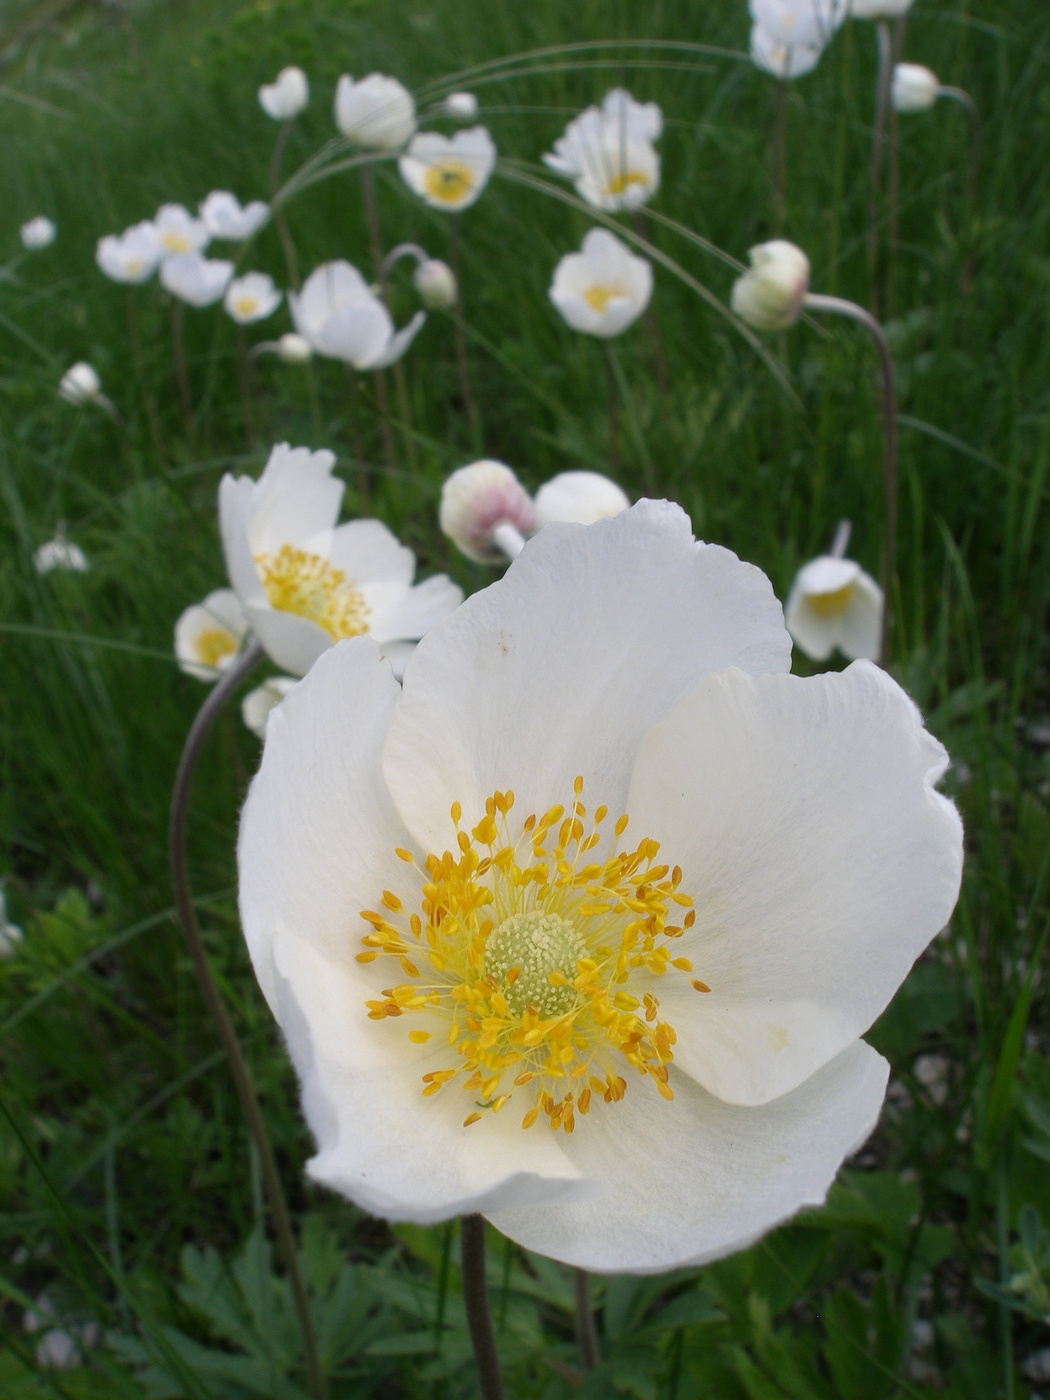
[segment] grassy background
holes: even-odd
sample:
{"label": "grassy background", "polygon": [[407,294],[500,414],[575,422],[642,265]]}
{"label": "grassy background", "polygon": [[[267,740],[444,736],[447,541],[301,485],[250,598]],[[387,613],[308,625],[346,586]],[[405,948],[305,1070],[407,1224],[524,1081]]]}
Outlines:
{"label": "grassy background", "polygon": [[[369,377],[351,390],[341,365],[258,363],[254,443],[241,416],[234,327],[215,309],[185,315],[196,430],[186,433],[172,370],[169,305],[154,283],[137,292],[144,373],[130,355],[126,295],[94,268],[94,242],[174,199],[193,206],[213,187],[264,198],[275,126],[258,110],[255,88],[293,61],[310,73],[314,99],[292,132],[286,174],[331,138],[330,98],[339,72],[391,71],[415,89],[503,55],[591,40],[657,39],[745,48],[744,0],[557,4],[430,0],[396,8],[358,0],[97,4],[17,1],[0,18],[0,644],[1,862],[10,913],[27,931],[19,957],[0,966],[0,1320],[4,1395],[302,1395],[304,1382],[288,1301],[265,1256],[257,1175],[233,1093],[171,916],[165,857],[166,806],[178,751],[204,690],[173,667],[169,642],[177,613],[223,581],[214,499],[223,470],[258,469],[272,440],[333,447],[348,485],[346,514],[373,509],[417,549],[424,572],[443,568],[474,589],[489,575],[454,556],[434,523],[443,475],[478,454],[458,390],[450,319],[433,315],[404,363],[411,422],[395,422],[397,470],[386,465]],[[964,810],[970,854],[960,908],[871,1036],[895,1067],[881,1129],[818,1212],[731,1261],[667,1280],[595,1282],[607,1364],[577,1389],[568,1280],[557,1267],[496,1244],[492,1280],[512,1394],[766,1397],[1020,1396],[1042,1392],[1029,1360],[1047,1341],[1049,1223],[1050,1083],[1043,987],[1050,770],[1047,683],[1050,223],[1048,184],[1050,16],[1030,0],[917,0],[904,53],[973,93],[983,118],[982,161],[975,205],[966,211],[967,120],[952,103],[901,123],[901,219],[891,331],[901,382],[901,537],[895,668],[956,760],[946,784]],[[870,349],[852,327],[800,327],[767,343],[793,387],[792,399],[734,329],[668,273],[653,296],[669,383],[660,390],[654,341],[641,324],[615,345],[622,377],[619,477],[628,490],[678,498],[700,534],[763,566],[783,598],[798,564],[826,547],[841,515],[854,520],[853,555],[877,573],[881,523],[879,441]],[[739,57],[621,47],[538,57],[491,81],[467,77],[502,154],[534,164],[573,113],[618,82],[664,106],[663,187],[652,207],[740,259],[756,240],[783,233],[810,252],[816,289],[868,301],[865,220],[875,44],[870,24],[845,27],[816,72],[787,91],[787,204],[775,220],[769,151],[777,86]],[[235,814],[258,747],[234,716],[215,735],[195,788],[192,862],[210,950],[243,1034],[297,1215],[336,1394],[470,1395],[452,1232],[385,1229],[300,1183],[307,1144],[290,1075],[242,950],[233,905]],[[461,222],[467,328],[482,447],[535,486],[559,469],[608,467],[606,372],[599,345],[565,328],[545,298],[552,268],[592,221],[501,173]],[[351,172],[314,186],[287,208],[302,269],[337,255],[370,266],[359,184]],[[45,1290],[69,1327],[97,1320],[106,1340],[73,1372],[40,1371],[22,1309]],[[448,222],[414,202],[387,164],[375,172],[384,236],[448,256]],[[129,426],[126,442],[102,413],[58,401],[57,378],[75,359],[90,359]],[[652,241],[724,300],[733,271],[654,218]],[[61,519],[92,560],[91,573],[36,576],[30,556]],[[16,229],[38,211],[59,223],[53,248],[25,256]],[[244,264],[285,277],[272,226],[249,247]],[[399,321],[414,305],[404,268],[394,278]],[[148,429],[147,398],[162,427],[159,451]],[[284,310],[252,340],[289,328]]]}

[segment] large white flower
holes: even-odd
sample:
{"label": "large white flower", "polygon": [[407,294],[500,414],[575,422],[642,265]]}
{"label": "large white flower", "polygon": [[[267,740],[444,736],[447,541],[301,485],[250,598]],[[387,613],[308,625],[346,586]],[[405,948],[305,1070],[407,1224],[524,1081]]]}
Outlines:
{"label": "large white flower", "polygon": [[596,1271],[650,1271],[713,1258],[745,1245],[805,1204],[820,1203],[840,1163],[876,1123],[888,1065],[860,1039],[954,906],[961,871],[961,827],[953,805],[933,790],[948,761],[911,702],[889,676],[863,661],[843,673],[804,679],[788,676],[789,640],[768,580],[724,549],[696,543],[680,508],[648,500],[595,526],[546,525],[502,578],[431,628],[409,662],[402,692],[366,637],[335,646],[270,717],[262,766],[246,801],[239,846],[241,918],[257,975],[292,1052],[317,1148],[308,1173],[379,1216],[425,1223],[476,1210],[523,1246]]}
{"label": "large white flower", "polygon": [[662,132],[662,113],[655,103],[638,104],[624,89],[613,89],[605,95],[601,108],[593,106],[569,123],[563,135],[554,144],[554,152],[543,155],[543,161],[550,169],[573,180],[577,191],[584,200],[602,210],[634,209],[646,203],[658,189],[660,177],[660,160],[653,143]]}
{"label": "large white flower", "polygon": [[649,304],[653,285],[652,266],[647,260],[634,254],[608,230],[596,228],[585,234],[581,252],[564,255],[557,265],[549,292],[550,299],[568,324],[575,329],[603,338],[617,336],[641,315]]}
{"label": "large white flower", "polygon": [[106,235],[99,239],[96,250],[96,263],[106,276],[117,282],[136,284],[146,281],[155,271],[164,251],[154,223],[146,220],[128,228],[120,235]]}
{"label": "large white flower", "polygon": [[199,308],[213,304],[223,296],[233,275],[234,265],[230,260],[208,259],[195,252],[170,255],[164,258],[160,266],[159,279],[164,288],[182,301]]}
{"label": "large white flower", "polygon": [[342,134],[366,148],[384,151],[400,150],[416,130],[416,117],[414,100],[406,88],[396,79],[376,72],[356,81],[344,73],[338,80],[334,105],[335,123]]}
{"label": "large white flower", "polygon": [[807,656],[818,661],[826,660],[837,646],[849,659],[879,660],[883,605],[883,596],[879,585],[852,560],[830,556],[820,556],[803,566],[793,584],[785,606],[786,625],[794,641]]}
{"label": "large white flower", "polygon": [[345,486],[332,475],[333,453],[276,445],[260,478],[224,476],[219,491],[220,526],[230,581],[253,631],[274,662],[300,677],[337,640],[367,633],[382,647],[383,652],[398,669],[430,624],[460,604],[463,592],[443,574],[414,586],[415,556],[378,520],[358,520],[336,525]]}
{"label": "large white flower", "polygon": [[477,200],[488,181],[496,161],[496,148],[486,127],[476,126],[457,132],[451,137],[432,132],[419,133],[413,138],[406,151],[399,159],[399,169],[406,184],[429,205],[452,212],[469,207]]}
{"label": "large white flower", "polygon": [[299,293],[288,292],[288,301],[297,332],[306,339],[317,353],[342,360],[358,369],[375,369],[391,365],[404,354],[426,319],[425,313],[417,312],[404,328],[396,332],[389,312],[377,294],[365,281],[357,269],[346,261],[338,260],[321,265],[307,278]]}
{"label": "large white flower", "polygon": [[176,622],[174,636],[174,650],[180,669],[197,679],[209,682],[217,680],[235,661],[247,631],[247,624],[236,593],[229,588],[212,591],[201,603],[185,609]]}
{"label": "large white flower", "polygon": [[270,216],[269,206],[260,200],[252,201],[242,208],[236,197],[229,191],[212,191],[199,206],[201,217],[211,237],[231,241],[243,241],[249,238],[267,222]]}
{"label": "large white flower", "polygon": [[182,204],[168,203],[159,208],[152,224],[161,247],[162,256],[202,252],[210,240],[211,235],[203,219],[194,218]]}

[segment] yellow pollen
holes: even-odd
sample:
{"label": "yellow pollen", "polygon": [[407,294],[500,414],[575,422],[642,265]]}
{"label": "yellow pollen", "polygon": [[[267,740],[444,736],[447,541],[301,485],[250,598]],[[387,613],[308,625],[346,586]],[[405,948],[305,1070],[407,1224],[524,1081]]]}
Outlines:
{"label": "yellow pollen", "polygon": [[423,181],[426,192],[432,197],[442,202],[457,203],[472,191],[476,182],[475,172],[471,166],[461,161],[445,160],[428,166],[424,173]]}
{"label": "yellow pollen", "polygon": [[650,188],[650,181],[645,173],[637,170],[627,170],[610,177],[606,186],[607,193],[619,195],[624,194],[631,185],[639,185],[646,189]]}
{"label": "yellow pollen", "polygon": [[[521,1122],[526,1129],[545,1116],[551,1128],[568,1132],[598,1104],[622,1100],[630,1074],[646,1076],[661,1098],[674,1098],[668,1070],[676,1040],[674,1028],[661,1018],[656,987],[661,976],[682,977],[694,968],[688,957],[671,958],[673,944],[694,922],[693,900],[681,890],[682,870],[659,861],[660,844],[648,837],[614,854],[628,818],[616,819],[613,834],[601,831],[609,809],[600,805],[589,819],[578,777],[570,800],[511,824],[514,793],[495,791],[475,823],[464,827],[461,804],[452,803],[453,849],[426,856],[421,866],[402,848],[396,854],[416,872],[415,895],[384,890],[375,907],[360,914],[367,927],[357,962],[396,970],[381,994],[366,1003],[369,1020],[409,1018],[403,1032],[414,1045],[447,1046],[446,1066],[423,1074],[420,1092],[430,1098],[455,1083],[471,1097],[465,1127],[503,1108],[515,1094],[528,1100]],[[708,984],[686,977],[698,993]]]}
{"label": "yellow pollen", "polygon": [[846,609],[851,599],[854,589],[854,584],[850,582],[835,591],[810,594],[806,597],[807,603],[819,617],[828,619],[840,616]]}
{"label": "yellow pollen", "polygon": [[191,251],[191,242],[183,235],[173,232],[167,232],[161,235],[161,242],[168,251],[176,253]]}
{"label": "yellow pollen", "polygon": [[258,554],[255,559],[267,598],[273,608],[303,617],[317,624],[335,640],[354,636],[368,631],[370,612],[361,593],[340,569],[334,568],[324,557],[284,544],[276,554]]}
{"label": "yellow pollen", "polygon": [[223,628],[213,628],[200,633],[196,641],[197,658],[200,664],[214,668],[225,657],[235,652],[238,644],[233,634]]}
{"label": "yellow pollen", "polygon": [[234,305],[234,309],[241,315],[247,316],[253,314],[258,308],[259,303],[257,298],[246,296],[235,298]]}
{"label": "yellow pollen", "polygon": [[616,298],[622,298],[628,295],[626,288],[619,284],[592,284],[583,291],[583,298],[594,310],[600,314],[604,313],[610,301]]}

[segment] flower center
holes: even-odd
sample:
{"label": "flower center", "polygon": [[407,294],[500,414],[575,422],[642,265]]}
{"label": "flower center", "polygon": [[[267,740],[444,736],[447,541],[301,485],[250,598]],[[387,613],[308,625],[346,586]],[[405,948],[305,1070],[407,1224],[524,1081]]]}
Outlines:
{"label": "flower center", "polygon": [[257,298],[249,296],[240,296],[234,299],[234,308],[239,315],[246,316],[254,314],[258,310],[259,303]]}
{"label": "flower center", "polygon": [[164,247],[171,252],[178,253],[186,252],[191,250],[190,240],[185,236],[176,232],[168,232],[161,234],[161,241]]}
{"label": "flower center", "polygon": [[[649,1077],[663,1098],[673,1099],[668,1070],[676,1037],[673,1027],[661,1019],[653,980],[669,972],[691,973],[690,959],[672,956],[670,944],[695,922],[692,898],[679,891],[682,870],[656,863],[660,844],[646,837],[634,848],[596,861],[590,854],[603,840],[604,805],[595,810],[588,830],[579,776],[571,809],[556,804],[542,816],[528,815],[512,836],[509,819],[514,793],[497,791],[487,799],[485,815],[469,831],[461,828],[461,804],[451,805],[457,851],[428,855],[421,869],[404,849],[396,854],[415,869],[419,912],[407,912],[399,895],[383,890],[380,910],[361,911],[368,928],[358,963],[393,958],[405,979],[366,1003],[370,1020],[410,1017],[409,1041],[420,1046],[434,1039],[448,1047],[448,1065],[422,1074],[422,1094],[430,1098],[456,1079],[473,1100],[464,1127],[503,1107],[518,1089],[532,1101],[521,1121],[528,1129],[543,1112],[552,1128],[573,1131],[577,1114],[588,1114],[594,1096],[610,1104],[623,1098],[630,1071]],[[613,831],[618,839],[627,827],[628,818],[621,815]],[[693,979],[696,991],[708,992],[707,984]]]}
{"label": "flower center", "polygon": [[368,632],[370,611],[361,592],[357,590],[342,570],[335,568],[324,557],[284,544],[276,554],[258,554],[255,559],[268,601],[274,609],[295,614],[314,622],[336,640]]}
{"label": "flower center", "polygon": [[638,185],[645,189],[649,189],[650,181],[646,174],[641,171],[629,169],[610,177],[606,185],[607,193],[618,195],[624,194],[631,185]]}
{"label": "flower center", "polygon": [[130,276],[135,277],[139,275],[144,265],[142,259],[136,258],[129,258],[126,262],[126,271]]}
{"label": "flower center", "polygon": [[237,650],[237,639],[228,631],[222,628],[214,628],[202,632],[197,639],[197,651],[199,663],[214,669],[223,658],[232,654]]}
{"label": "flower center", "polygon": [[627,296],[627,289],[619,284],[592,284],[583,291],[583,298],[597,313],[601,314],[605,312],[610,301],[616,298],[622,298]]}
{"label": "flower center", "polygon": [[838,617],[845,611],[852,597],[855,585],[851,582],[834,591],[810,594],[806,601],[812,609],[819,617],[827,619]]}
{"label": "flower center", "polygon": [[472,167],[462,162],[450,160],[436,163],[427,168],[424,175],[424,186],[428,194],[434,198],[444,202],[453,203],[461,199],[473,189],[475,182],[475,176]]}

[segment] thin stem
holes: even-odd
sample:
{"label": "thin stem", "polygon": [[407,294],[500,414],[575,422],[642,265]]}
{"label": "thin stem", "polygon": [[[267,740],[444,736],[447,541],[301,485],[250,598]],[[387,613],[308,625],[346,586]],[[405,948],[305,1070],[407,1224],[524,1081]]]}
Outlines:
{"label": "thin stem", "polygon": [[774,111],[769,150],[773,212],[773,222],[778,227],[784,227],[786,220],[786,135],[788,92],[788,83],[786,79],[778,79],[775,86]]}
{"label": "thin stem", "polygon": [[[661,394],[665,394],[668,387],[668,372],[664,347],[659,325],[651,299],[643,315],[643,324],[649,339],[657,388]],[[633,222],[635,231],[638,237],[647,242],[653,241],[645,213],[639,210],[635,212]]]}
{"label": "thin stem", "polygon": [[589,1274],[581,1268],[574,1268],[575,1322],[577,1342],[581,1366],[584,1372],[594,1370],[600,1363],[600,1352],[596,1326],[590,1299]]}
{"label": "thin stem", "polygon": [[[379,284],[382,299],[386,304],[389,299],[371,165],[367,164],[360,166],[360,180],[375,276]],[[374,372],[375,396],[380,415],[380,430],[387,467],[392,474],[398,470],[396,453],[390,421],[389,400],[387,392],[385,373],[381,368]],[[397,366],[395,372],[401,414],[404,421],[407,406],[407,396],[403,376]]]}
{"label": "thin stem", "polygon": [[871,302],[873,310],[877,309],[877,283],[879,240],[879,200],[883,147],[889,109],[893,59],[893,49],[889,26],[884,18],[876,21],[878,49],[878,68],[876,105],[870,173],[868,248],[869,271],[871,279]]}
{"label": "thin stem", "polygon": [[188,882],[186,850],[186,825],[191,784],[200,755],[214,723],[230,696],[263,656],[263,648],[255,642],[217,683],[200,709],[186,739],[173,788],[169,826],[169,860],[176,907],[200,989],[226,1056],[249,1131],[258,1153],[275,1237],[293,1292],[303,1342],[310,1389],[316,1400],[324,1400],[326,1393],[307,1296],[277,1165],[243,1052],[212,973],[198,925]]}
{"label": "thin stem", "polygon": [[652,494],[655,489],[655,474],[632,392],[615,350],[611,343],[607,343],[608,359],[627,417],[628,427],[642,465],[644,482],[647,494]]}
{"label": "thin stem", "polygon": [[492,538],[497,547],[511,560],[517,557],[521,552],[526,542],[524,536],[513,523],[505,520],[498,522],[492,529]]}
{"label": "thin stem", "polygon": [[619,461],[618,420],[618,394],[615,369],[613,362],[611,347],[607,340],[603,346],[606,377],[609,442],[608,455],[610,472],[615,475],[618,469]]}
{"label": "thin stem", "polygon": [[839,522],[829,553],[830,557],[840,559],[844,557],[849,544],[852,528],[852,523],[848,519],[844,519]]}
{"label": "thin stem", "polygon": [[293,289],[298,290],[300,283],[295,247],[290,235],[282,204],[277,198],[280,188],[280,169],[283,156],[291,131],[291,121],[285,121],[280,128],[271,160],[269,178],[271,209],[284,255],[289,281]]}
{"label": "thin stem", "polygon": [[175,371],[188,439],[192,446],[195,436],[193,410],[184,345],[183,329],[184,307],[182,302],[176,298],[172,303],[172,345]]}
{"label": "thin stem", "polygon": [[887,667],[890,657],[892,596],[896,567],[897,498],[898,484],[897,461],[897,412],[895,375],[891,352],[882,327],[873,315],[858,305],[842,298],[810,293],[804,299],[803,305],[806,310],[845,316],[864,326],[874,342],[878,353],[882,379],[882,407],[884,450],[885,525],[882,558],[881,583],[883,594],[883,613],[879,663]]}
{"label": "thin stem", "polygon": [[135,285],[129,283],[127,289],[127,317],[128,331],[136,377],[144,401],[151,440],[158,458],[164,460],[164,443],[157,414],[155,401],[146,376],[140,335],[136,289]]}
{"label": "thin stem", "polygon": [[255,445],[255,425],[252,407],[252,362],[249,355],[244,327],[237,325],[237,350],[238,376],[243,422],[248,450],[253,452]]}
{"label": "thin stem", "polygon": [[408,241],[395,246],[384,256],[379,269],[379,280],[382,286],[388,280],[390,272],[398,261],[407,256],[413,257],[419,265],[429,260],[426,251],[419,245]]}
{"label": "thin stem", "polygon": [[346,373],[349,393],[348,402],[348,417],[357,464],[357,475],[361,509],[367,513],[371,495],[371,471],[365,454],[359,421],[359,391],[355,372],[351,366],[347,364]]}
{"label": "thin stem", "polygon": [[463,285],[458,220],[457,214],[451,214],[449,221],[449,257],[456,285],[456,298],[454,319],[457,366],[461,401],[469,423],[474,450],[481,452],[481,430],[477,411],[471,388],[464,325],[464,312],[462,290]]}
{"label": "thin stem", "polygon": [[463,1215],[460,1225],[463,1297],[474,1354],[482,1400],[505,1400],[497,1349],[488,1304],[485,1270],[485,1223],[481,1214]]}
{"label": "thin stem", "polygon": [[979,111],[974,100],[968,92],[961,88],[949,85],[939,87],[938,95],[960,103],[966,109],[970,123],[970,155],[966,191],[966,211],[968,217],[972,212],[980,163],[981,143],[981,124]]}

